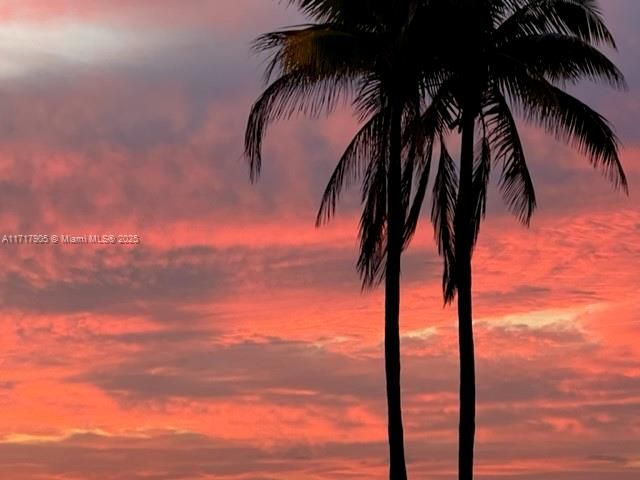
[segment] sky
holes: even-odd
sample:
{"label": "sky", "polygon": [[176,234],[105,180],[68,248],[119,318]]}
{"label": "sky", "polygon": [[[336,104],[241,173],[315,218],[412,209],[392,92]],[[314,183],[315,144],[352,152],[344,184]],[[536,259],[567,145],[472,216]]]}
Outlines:
{"label": "sky", "polygon": [[[264,61],[249,50],[256,35],[304,20],[277,0],[82,0],[5,0],[0,3],[0,234],[83,235],[139,235],[139,245],[0,244],[0,477],[15,480],[352,480],[385,478],[387,461],[382,343],[382,291],[362,293],[356,272],[358,191],[347,193],[332,224],[317,230],[313,222],[324,183],[357,125],[347,108],[320,120],[296,119],[275,125],[266,141],[263,180],[252,186],[241,156],[244,124],[252,102],[260,91]],[[478,378],[477,477],[483,480],[628,480],[640,478],[640,353],[637,293],[640,289],[640,63],[640,4],[635,0],[602,0],[605,14],[619,43],[619,52],[609,52],[626,74],[630,88],[626,94],[587,84],[575,92],[613,121],[624,145],[622,159],[632,188],[629,197],[613,190],[585,159],[534,128],[521,125],[539,199],[539,208],[529,230],[506,213],[494,188],[473,264]],[[410,478],[444,480],[455,478],[457,406],[456,312],[441,301],[441,267],[427,217],[403,261],[402,326],[404,417]]]}

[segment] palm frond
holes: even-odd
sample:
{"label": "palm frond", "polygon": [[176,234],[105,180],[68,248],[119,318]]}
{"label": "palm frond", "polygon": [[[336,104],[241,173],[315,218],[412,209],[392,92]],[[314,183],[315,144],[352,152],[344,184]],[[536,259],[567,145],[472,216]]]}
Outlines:
{"label": "palm frond", "polygon": [[525,74],[516,74],[512,71],[510,76],[500,78],[501,88],[521,110],[526,119],[539,125],[562,141],[568,143],[587,156],[594,167],[599,168],[615,188],[621,188],[628,194],[628,183],[619,156],[619,141],[610,124],[603,116],[576,98],[544,80],[533,78]]}
{"label": "palm frond", "polygon": [[504,200],[511,211],[523,224],[528,225],[537,205],[535,190],[531,176],[527,166],[526,159],[522,143],[518,132],[518,128],[509,106],[501,93],[497,91],[490,98],[490,104],[485,113],[489,143],[492,148],[494,160],[502,165],[500,185]]}
{"label": "palm frond", "polygon": [[363,289],[371,288],[378,285],[384,277],[385,271],[387,244],[387,190],[386,143],[384,146],[385,155],[381,158],[371,158],[365,177],[362,190],[363,208],[360,223],[359,233],[360,243],[360,252],[357,264],[357,269],[361,276]]}
{"label": "palm frond", "polygon": [[440,139],[441,151],[438,169],[434,186],[431,216],[434,227],[435,235],[439,254],[444,258],[443,290],[445,302],[449,303],[454,299],[456,289],[455,272],[455,242],[454,223],[455,211],[458,193],[457,188],[458,183],[455,163],[448,151],[443,138]]}
{"label": "palm frond", "polygon": [[281,75],[301,68],[305,68],[319,75],[328,74],[356,75],[369,69],[376,54],[376,37],[366,32],[347,30],[339,25],[327,23],[325,24],[307,25],[271,32],[258,37],[253,44],[253,48],[257,53],[270,53],[270,59],[265,70],[265,78],[267,83],[276,72]]}
{"label": "palm frond", "polygon": [[287,0],[291,4],[296,4],[300,9],[304,13],[319,21],[329,21],[338,23],[358,26],[362,29],[367,28],[372,29],[381,28],[388,22],[390,6],[386,0],[359,0],[355,2],[352,0]]}
{"label": "palm frond", "polygon": [[345,14],[348,10],[351,2],[348,0],[289,0],[289,4],[297,4],[301,11],[310,16],[318,20],[331,21],[339,21],[344,19]]}
{"label": "palm frond", "polygon": [[275,121],[289,118],[296,114],[303,114],[313,117],[333,111],[341,98],[345,98],[351,90],[352,84],[350,79],[334,75],[320,76],[306,68],[302,68],[281,76],[267,88],[252,107],[245,132],[245,156],[249,163],[251,180],[255,181],[259,176],[262,162],[262,144],[268,125]]}
{"label": "palm frond", "polygon": [[408,213],[413,192],[414,174],[419,159],[418,158],[417,146],[414,142],[405,153],[402,168],[401,193],[402,201],[402,210],[406,219]]}
{"label": "palm frond", "polygon": [[597,81],[603,80],[615,88],[622,89],[627,88],[623,73],[605,55],[589,44],[577,37],[553,33],[547,33],[521,37],[507,43],[500,49],[501,61],[509,62],[514,61],[519,62],[535,76],[542,76],[553,82],[567,82],[576,83],[585,78],[590,80]]}
{"label": "palm frond", "polygon": [[376,72],[371,72],[361,76],[353,104],[355,110],[358,118],[361,121],[374,115],[382,111],[388,105],[388,95],[382,80]]}
{"label": "palm frond", "polygon": [[478,238],[481,224],[486,215],[487,197],[488,186],[491,169],[491,149],[489,139],[485,132],[482,136],[478,150],[478,154],[475,161],[472,184],[472,193],[474,212],[473,213],[474,232],[472,246],[476,243]]}
{"label": "palm frond", "polygon": [[434,144],[437,138],[442,138],[449,129],[452,122],[451,106],[450,101],[452,97],[447,85],[443,85],[421,116],[416,116],[405,125],[403,142],[408,155],[414,151],[418,161],[416,178],[417,182],[416,192],[408,210],[404,236],[404,249],[408,246],[415,232],[426,193],[430,177]]}
{"label": "palm frond", "polygon": [[408,211],[406,218],[403,242],[403,250],[408,247],[415,233],[428,187],[430,177],[433,152],[433,138],[427,139],[427,144],[424,149],[423,158],[418,167],[416,175],[417,179],[417,185],[415,194],[410,202],[407,203]]}
{"label": "palm frond", "polygon": [[555,33],[573,35],[593,45],[603,45],[616,48],[616,41],[604,21],[601,10],[595,0],[519,0],[512,2],[512,12],[497,29],[496,35],[500,42],[521,36],[545,33]]}
{"label": "palm frond", "polygon": [[402,122],[401,139],[401,155],[404,160],[403,164],[401,188],[402,194],[402,208],[405,220],[408,214],[413,193],[414,181],[414,174],[417,168],[422,168],[424,161],[425,139],[416,131],[409,133],[412,127],[419,123],[420,115],[421,100],[418,95],[413,102],[407,102],[406,111]]}
{"label": "palm frond", "polygon": [[383,153],[380,140],[385,133],[384,115],[379,113],[373,116],[359,131],[353,138],[340,159],[326,187],[316,219],[316,225],[319,226],[323,223],[329,221],[335,213],[337,202],[343,188],[349,186],[359,180],[368,162],[381,157]]}

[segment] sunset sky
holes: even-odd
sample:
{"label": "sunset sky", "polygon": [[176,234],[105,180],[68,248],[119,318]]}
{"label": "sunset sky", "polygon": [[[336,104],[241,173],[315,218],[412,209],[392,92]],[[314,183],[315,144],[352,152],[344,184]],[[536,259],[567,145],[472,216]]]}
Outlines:
{"label": "sunset sky", "polygon": [[[252,187],[241,155],[245,122],[251,104],[260,91],[264,61],[250,51],[250,41],[260,33],[304,21],[282,0],[1,0],[0,5],[0,234],[138,234],[141,245],[0,245],[0,478],[10,480],[382,480],[387,470],[385,390],[382,356],[382,291],[362,293],[355,269],[359,207],[357,189],[344,196],[335,221],[319,230],[313,226],[325,180],[358,125],[347,108],[324,120],[294,120],[274,126],[266,143],[263,179]],[[622,159],[630,181],[630,197],[615,191],[584,159],[540,131],[523,125],[526,148],[539,198],[539,208],[528,230],[509,215],[494,188],[473,265],[478,369],[477,477],[483,480],[638,480],[640,476],[640,153],[640,1],[601,0],[620,52],[609,52],[627,76],[630,89],[626,94],[586,83],[575,92],[613,121],[624,144]],[[453,480],[457,468],[457,350],[455,309],[442,307],[441,271],[427,216],[403,262],[402,329],[404,416],[410,478]]]}

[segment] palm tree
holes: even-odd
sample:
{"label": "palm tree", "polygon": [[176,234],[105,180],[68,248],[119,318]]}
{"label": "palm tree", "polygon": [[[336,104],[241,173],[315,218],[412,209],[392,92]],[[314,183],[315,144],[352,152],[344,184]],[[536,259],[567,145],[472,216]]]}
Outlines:
{"label": "palm tree", "polygon": [[[317,23],[269,33],[258,38],[255,45],[258,51],[272,53],[266,72],[267,82],[271,82],[251,109],[245,137],[245,155],[250,164],[252,181],[260,174],[262,142],[267,126],[274,121],[299,113],[315,116],[332,111],[344,96],[352,99],[353,105],[363,124],[340,159],[323,196],[317,219],[318,226],[333,217],[342,188],[361,180],[363,207],[359,230],[360,252],[357,267],[363,281],[363,288],[373,287],[385,280],[385,362],[390,460],[389,474],[391,480],[405,480],[407,476],[404,449],[400,379],[400,338],[399,321],[401,253],[408,245],[414,232],[427,186],[433,145],[439,131],[445,130],[449,121],[447,104],[441,101],[436,108],[425,108],[426,88],[424,81],[432,67],[422,53],[424,30],[419,28],[424,10],[422,2],[415,0],[360,0],[292,0]],[[437,75],[430,73],[429,78],[436,79]]]}
{"label": "palm tree", "polygon": [[501,167],[500,187],[507,205],[523,224],[528,225],[536,206],[535,192],[513,111],[525,120],[543,128],[557,138],[570,144],[588,157],[592,164],[602,170],[615,187],[628,191],[627,182],[619,158],[619,144],[611,126],[604,117],[564,90],[563,86],[587,79],[605,82],[617,88],[625,88],[624,76],[597,47],[605,46],[615,48],[615,42],[604,21],[596,0],[451,0],[443,2],[425,0],[430,4],[430,24],[426,29],[432,37],[428,45],[437,45],[431,55],[438,60],[431,72],[445,71],[442,81],[428,83],[434,104],[444,99],[455,112],[456,120],[453,124],[461,136],[459,172],[443,141],[433,195],[432,216],[440,253],[444,259],[443,289],[446,303],[452,302],[457,292],[460,365],[459,471],[459,480],[471,480],[473,476],[476,396],[472,310],[472,254],[486,210],[487,188],[492,164]]}

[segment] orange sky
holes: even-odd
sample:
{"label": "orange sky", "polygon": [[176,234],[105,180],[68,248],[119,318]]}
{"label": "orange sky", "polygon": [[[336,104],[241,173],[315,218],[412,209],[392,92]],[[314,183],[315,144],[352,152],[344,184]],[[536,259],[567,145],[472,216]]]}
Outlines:
{"label": "orange sky", "polygon": [[[347,111],[319,121],[296,120],[275,126],[266,145],[264,178],[251,187],[241,156],[244,120],[259,89],[261,62],[249,52],[249,40],[262,32],[301,20],[277,1],[239,0],[231,3],[195,0],[192,10],[177,0],[137,1],[6,0],[0,8],[0,234],[138,234],[143,242],[137,246],[55,245],[0,245],[0,478],[15,480],[273,480],[384,479],[386,463],[381,291],[361,294],[355,268],[359,192],[346,195],[335,223],[315,230],[315,209],[335,159],[358,126]],[[640,137],[636,128],[640,104],[640,70],[635,61],[640,43],[640,7],[634,0],[602,1],[621,48],[614,57],[627,74],[631,89],[626,95],[586,85],[577,92],[613,120],[624,143],[623,160],[632,187],[629,199],[613,191],[585,160],[532,128],[522,127],[541,205],[530,229],[524,229],[506,213],[495,190],[473,263],[479,387],[477,473],[483,480],[637,480],[640,476],[640,355],[636,293],[640,290]],[[403,263],[402,333],[404,406],[410,475],[415,479],[454,479],[457,412],[455,310],[442,307],[440,267],[427,217]]]}

